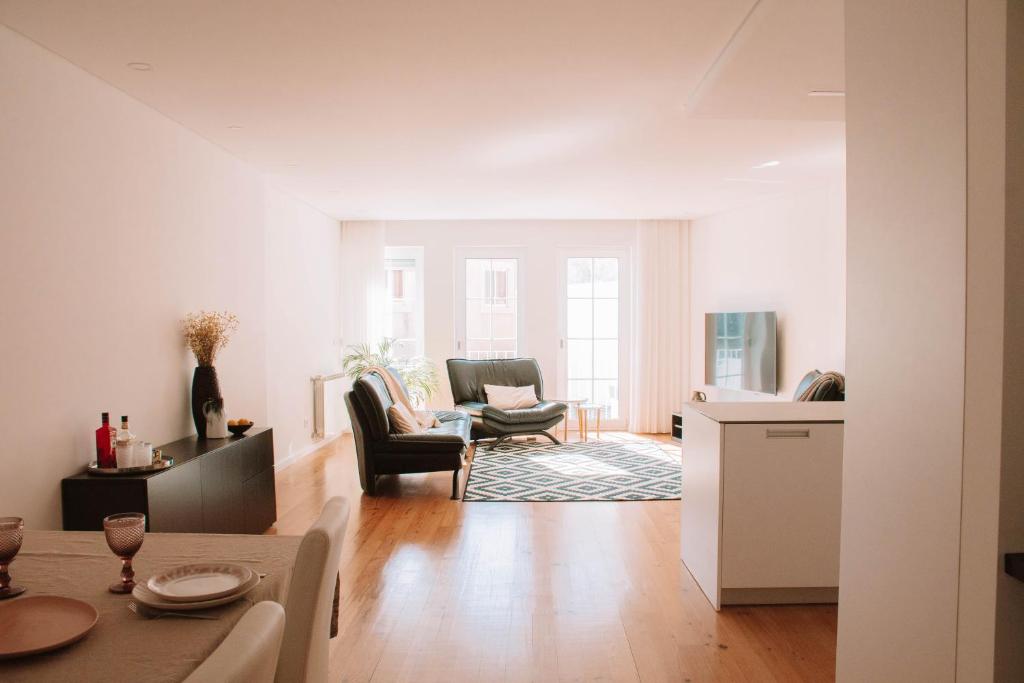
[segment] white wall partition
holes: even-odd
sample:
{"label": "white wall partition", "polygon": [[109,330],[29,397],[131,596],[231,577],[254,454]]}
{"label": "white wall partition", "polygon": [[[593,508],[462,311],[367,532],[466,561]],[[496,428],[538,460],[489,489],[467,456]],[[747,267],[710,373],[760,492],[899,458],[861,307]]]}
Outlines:
{"label": "white wall partition", "polygon": [[[1024,622],[1024,586],[1002,573],[1000,553],[1024,546],[1020,510],[1020,421],[1019,285],[1011,275],[1020,271],[1019,222],[1012,220],[1016,189],[1011,172],[1022,151],[1009,142],[1019,129],[1006,81],[1020,71],[1006,43],[1020,40],[1020,5],[999,0],[970,0],[954,2],[861,0],[846,3],[848,211],[848,384],[844,458],[837,681],[1020,681],[1024,676],[1020,624]],[[1007,6],[1019,22],[1008,31]]]}

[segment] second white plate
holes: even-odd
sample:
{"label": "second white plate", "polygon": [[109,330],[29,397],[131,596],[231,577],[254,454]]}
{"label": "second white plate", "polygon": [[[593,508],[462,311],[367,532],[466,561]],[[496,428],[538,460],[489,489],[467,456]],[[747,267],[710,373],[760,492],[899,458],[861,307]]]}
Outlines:
{"label": "second white plate", "polygon": [[140,602],[150,607],[170,611],[188,611],[205,609],[228,604],[244,596],[258,585],[261,580],[260,576],[254,572],[249,580],[235,592],[225,597],[209,600],[190,602],[176,602],[165,600],[148,589],[146,585],[137,584],[132,593],[133,597]]}
{"label": "second white plate", "polygon": [[252,570],[247,567],[223,563],[184,565],[150,578],[147,583],[147,588],[164,600],[174,602],[193,602],[206,601],[228,596],[238,591],[241,586],[251,579]]}

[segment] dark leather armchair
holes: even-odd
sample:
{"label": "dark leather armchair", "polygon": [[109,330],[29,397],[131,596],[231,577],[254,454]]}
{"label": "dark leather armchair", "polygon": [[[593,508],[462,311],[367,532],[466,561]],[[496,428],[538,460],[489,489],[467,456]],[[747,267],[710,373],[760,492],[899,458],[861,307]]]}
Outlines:
{"label": "dark leather armchair", "polygon": [[445,411],[434,412],[441,426],[428,429],[423,434],[402,434],[392,433],[387,409],[394,403],[382,378],[375,373],[368,373],[354,382],[352,391],[346,393],[344,398],[351,420],[356,448],[360,481],[363,491],[369,495],[376,493],[376,479],[379,475],[444,471],[453,471],[452,499],[458,499],[459,474],[463,466],[463,458],[470,441],[470,416],[463,412]]}
{"label": "dark leather armchair", "polygon": [[[492,448],[515,435],[544,435],[556,444],[560,443],[553,435],[545,431],[562,421],[567,410],[566,404],[543,400],[543,381],[539,365],[535,359],[529,358],[502,360],[482,360],[448,359],[447,366],[452,392],[456,406],[466,410],[472,415],[472,436],[474,440],[484,438],[496,438]],[[503,410],[488,404],[484,384],[507,386],[534,386],[539,403],[532,408],[509,410]]]}

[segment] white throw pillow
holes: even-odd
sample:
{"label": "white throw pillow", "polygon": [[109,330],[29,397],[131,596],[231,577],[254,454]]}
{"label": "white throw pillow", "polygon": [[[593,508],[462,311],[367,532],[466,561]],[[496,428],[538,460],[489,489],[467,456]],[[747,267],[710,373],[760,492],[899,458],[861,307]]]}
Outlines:
{"label": "white throw pillow", "polygon": [[484,384],[488,404],[501,410],[532,408],[538,404],[534,385],[515,387]]}
{"label": "white throw pillow", "polygon": [[400,434],[418,434],[424,431],[422,426],[414,415],[402,404],[396,403],[389,407],[387,412],[390,423],[394,432]]}

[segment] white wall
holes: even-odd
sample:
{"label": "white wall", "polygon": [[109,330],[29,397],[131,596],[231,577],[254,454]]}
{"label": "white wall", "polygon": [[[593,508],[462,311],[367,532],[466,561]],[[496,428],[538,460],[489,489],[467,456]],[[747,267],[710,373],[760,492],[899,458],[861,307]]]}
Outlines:
{"label": "white wall", "polygon": [[[277,284],[302,263],[301,253],[291,253],[289,266],[267,251],[268,239],[277,246],[281,229],[330,231],[329,225],[303,208],[290,213],[288,198],[267,196],[262,177],[252,169],[201,138],[58,57],[4,28],[0,28],[0,199],[4,249],[0,250],[0,290],[4,295],[0,356],[4,363],[0,396],[0,425],[7,437],[0,453],[0,504],[3,513],[23,516],[30,527],[60,527],[60,478],[80,470],[95,454],[93,434],[101,411],[129,415],[136,435],[158,444],[192,433],[188,396],[193,362],[181,338],[180,321],[186,312],[200,309],[233,311],[242,324],[216,364],[229,412],[266,424],[269,416],[285,417],[276,399],[268,412],[268,386],[282,386],[284,374],[307,376],[323,367],[324,352],[310,359],[308,368],[276,366],[280,338],[267,336],[267,277]],[[313,269],[327,280],[331,256],[312,252]],[[307,305],[304,318],[331,305],[326,298],[321,306]],[[269,205],[274,230],[265,238]]]}
{"label": "white wall", "polygon": [[[389,246],[424,246],[426,355],[438,364],[442,390],[432,403],[439,407],[451,407],[452,401],[444,361],[456,354],[453,345],[454,317],[454,249],[461,246],[505,246],[521,248],[524,253],[520,278],[521,302],[525,315],[521,355],[536,357],[543,371],[547,395],[557,391],[559,343],[560,337],[559,248],[581,246],[634,248],[636,237],[636,221],[629,220],[575,221],[401,221],[386,223],[386,241]],[[629,398],[622,394],[621,400],[624,406]]]}
{"label": "white wall", "polygon": [[[267,421],[274,429],[276,459],[279,464],[300,457],[321,444],[312,442],[313,408],[311,377],[317,374],[329,374],[339,370],[341,357],[340,318],[342,309],[339,282],[342,258],[340,225],[337,221],[275,189],[267,188],[266,200]],[[325,425],[328,436],[338,434],[347,422],[339,381],[325,384]]]}
{"label": "white wall", "polygon": [[[818,188],[776,197],[743,208],[691,221],[689,233],[690,347],[690,388],[705,391],[709,400],[791,400],[800,379],[811,369],[845,371],[845,196],[842,181]],[[774,311],[778,312],[778,393],[773,395],[726,390],[704,385],[704,316],[707,312]]]}
{"label": "white wall", "polygon": [[845,430],[837,675],[838,681],[952,681],[955,671],[964,425],[966,254],[966,2],[860,0],[846,3],[848,236],[848,386]]}

